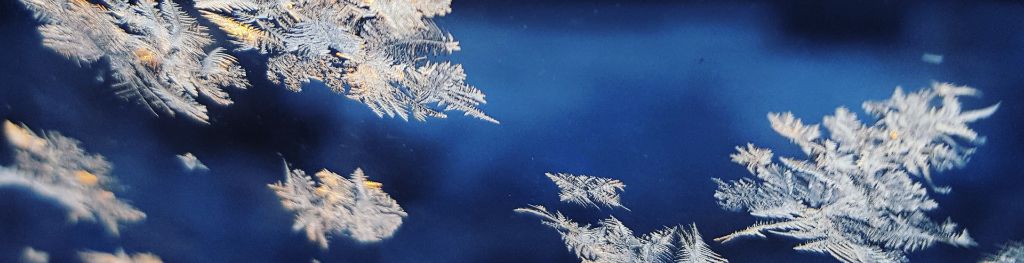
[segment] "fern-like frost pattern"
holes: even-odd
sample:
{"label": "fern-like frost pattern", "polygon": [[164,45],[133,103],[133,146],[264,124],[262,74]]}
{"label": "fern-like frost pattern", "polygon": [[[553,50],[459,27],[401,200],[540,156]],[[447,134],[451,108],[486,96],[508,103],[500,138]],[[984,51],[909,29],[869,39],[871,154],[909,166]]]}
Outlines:
{"label": "fern-like frost pattern", "polygon": [[18,187],[27,189],[41,196],[52,200],[68,209],[68,217],[71,221],[86,220],[100,222],[109,233],[119,234],[119,222],[135,222],[143,219],[145,214],[128,204],[116,198],[110,189],[117,182],[109,175],[112,166],[101,156],[87,153],[79,147],[79,142],[54,132],[46,132],[40,137],[26,127],[6,121],[4,125],[4,133],[11,145],[15,147],[15,165],[11,167],[0,167],[0,187]]}
{"label": "fern-like frost pattern", "polygon": [[[827,254],[843,262],[905,262],[907,253],[927,248],[938,242],[956,246],[972,246],[976,244],[965,230],[957,230],[957,225],[949,220],[937,224],[925,213],[939,206],[929,195],[929,188],[938,193],[946,193],[950,188],[934,186],[929,170],[943,170],[963,166],[974,151],[973,147],[985,141],[966,125],[972,122],[988,117],[996,111],[998,104],[978,110],[961,111],[960,96],[979,94],[975,89],[936,82],[931,88],[908,94],[898,88],[889,100],[863,103],[864,109],[879,120],[871,125],[864,124],[849,110],[839,107],[833,116],[824,117],[824,126],[829,132],[830,138],[822,138],[818,125],[805,124],[790,113],[773,113],[768,115],[772,128],[798,146],[809,156],[806,160],[782,157],[775,164],[772,151],[749,144],[738,148],[731,161],[746,167],[755,177],[728,182],[716,179],[720,187],[715,194],[722,208],[746,212],[765,221],[715,240],[725,242],[742,237],[764,237],[767,232],[806,241],[794,249]],[[927,186],[917,182],[914,178],[921,178]]]}
{"label": "fern-like frost pattern", "polygon": [[448,62],[434,62],[427,59],[459,50],[458,42],[449,34],[442,31],[429,19],[450,13],[450,0],[377,0],[373,1],[351,0],[196,0],[196,7],[203,10],[203,15],[224,30],[242,50],[255,50],[269,55],[267,76],[271,81],[298,92],[304,84],[314,80],[322,82],[334,91],[365,104],[377,115],[424,121],[428,118],[447,118],[446,111],[460,111],[469,116],[496,123],[496,120],[482,112],[477,106],[486,102],[482,91],[465,83],[466,75],[461,65]]}
{"label": "fern-like frost pattern", "polygon": [[316,182],[302,170],[295,169],[287,171],[286,181],[268,185],[281,200],[283,207],[296,214],[293,230],[304,231],[308,239],[326,249],[328,245],[327,235],[332,234],[343,235],[364,243],[380,241],[393,235],[407,215],[394,199],[384,192],[380,183],[369,181],[361,169],[356,169],[348,179],[332,172],[325,170],[316,173]]}
{"label": "fern-like frost pattern", "polygon": [[209,121],[206,107],[197,100],[200,96],[218,105],[229,105],[233,103],[221,87],[245,88],[249,85],[242,68],[238,66],[235,58],[225,53],[222,48],[209,48],[213,41],[205,28],[170,0],[163,0],[158,3],[153,0],[79,0],[61,1],[39,0],[22,0],[43,24],[39,28],[44,45],[68,58],[82,63],[93,64],[100,60],[105,60],[118,89],[117,93],[124,98],[138,101],[155,114],[182,114],[190,118],[204,123]]}
{"label": "fern-like frost pattern", "polygon": [[575,204],[585,206],[599,207],[601,205],[608,207],[616,207],[625,208],[621,203],[620,193],[625,188],[625,184],[618,180],[584,175],[576,175],[564,173],[546,173],[546,176],[556,184],[560,191],[559,196],[561,201]]}
{"label": "fern-like frost pattern", "polygon": [[[613,216],[601,221],[595,226],[580,224],[567,217],[560,212],[549,212],[544,206],[532,205],[528,207],[515,209],[517,213],[533,215],[541,218],[543,224],[556,230],[561,236],[568,250],[572,251],[584,263],[640,263],[663,262],[694,263],[724,263],[728,261],[710,249],[698,232],[695,224],[688,227],[667,227],[639,237],[619,220]],[[545,174],[563,190],[570,189],[586,192],[595,190],[594,186],[607,186],[611,188],[607,192],[615,195],[616,205],[618,205],[618,192],[625,186],[620,181],[612,179],[557,173]],[[596,202],[580,202],[576,200],[567,199],[563,196],[562,201],[584,206],[597,207]],[[573,194],[572,196],[587,199],[588,194]]]}

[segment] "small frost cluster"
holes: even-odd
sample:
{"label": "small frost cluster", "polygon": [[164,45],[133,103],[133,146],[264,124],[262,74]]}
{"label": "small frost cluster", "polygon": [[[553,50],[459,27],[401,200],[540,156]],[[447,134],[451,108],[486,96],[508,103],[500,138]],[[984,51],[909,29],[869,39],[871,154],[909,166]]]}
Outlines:
{"label": "small frost cluster", "polygon": [[163,0],[158,3],[153,0],[71,0],[63,1],[41,0],[22,0],[43,24],[39,28],[44,45],[71,59],[87,64],[105,60],[122,97],[139,101],[155,114],[183,114],[198,121],[205,122],[209,120],[206,107],[196,100],[201,96],[219,105],[228,105],[232,102],[220,87],[246,88],[249,84],[245,78],[245,73],[237,64],[235,58],[223,52],[221,48],[208,48],[213,42],[205,27],[200,25],[171,0]]}
{"label": "small frost cluster", "polygon": [[824,125],[831,136],[823,139],[818,125],[806,125],[790,113],[779,114],[773,113],[768,116],[774,130],[800,147],[809,159],[780,158],[781,165],[774,162],[772,150],[752,146],[737,147],[738,153],[732,155],[732,161],[746,167],[755,177],[729,182],[718,180],[719,188],[715,195],[722,207],[729,210],[749,212],[753,216],[768,220],[715,240],[725,242],[741,237],[764,237],[767,232],[806,241],[794,249],[828,254],[843,262],[905,262],[907,253],[930,247],[935,243],[944,243],[956,246],[972,246],[976,244],[965,230],[958,232],[956,224],[948,220],[942,223],[934,222],[926,213],[937,208],[938,204],[929,197],[928,189],[914,179],[919,177],[937,193],[949,192],[947,187],[934,187],[930,170],[940,171],[963,166],[974,151],[972,147],[985,141],[966,125],[996,112],[998,104],[978,110],[961,111],[960,96],[978,94],[975,89],[947,84],[935,84],[930,88],[907,94],[898,88],[889,100],[863,103],[864,110],[878,119],[874,124],[863,124],[849,109],[837,108],[835,115],[824,117]]}
{"label": "small frost cluster", "polygon": [[17,187],[24,188],[51,200],[68,209],[69,220],[76,221],[82,219],[101,222],[109,233],[117,234],[119,222],[135,222],[143,219],[145,214],[128,204],[116,198],[110,188],[115,185],[115,181],[109,174],[112,166],[101,156],[87,153],[80,148],[78,141],[62,136],[55,132],[46,132],[39,137],[25,126],[20,126],[4,121],[4,133],[8,141],[15,149],[15,165],[11,167],[0,167],[0,187]]}
{"label": "small frost cluster", "polygon": [[460,50],[458,42],[434,24],[430,19],[449,13],[451,0],[196,0],[196,7],[203,11],[203,15],[232,37],[241,50],[255,50],[270,56],[267,66],[269,79],[294,91],[299,91],[303,84],[315,80],[322,82],[334,91],[365,104],[379,116],[399,117],[407,120],[410,116],[421,121],[429,117],[447,118],[445,111],[462,111],[466,115],[496,123],[498,122],[476,107],[486,102],[481,91],[465,83],[466,76],[461,65],[448,62],[432,62],[430,58]]}
{"label": "small frost cluster", "polygon": [[[551,213],[544,206],[533,205],[526,208],[514,209],[519,213],[529,214],[542,218],[542,223],[558,231],[569,250],[585,263],[639,263],[662,262],[697,263],[724,263],[728,261],[710,249],[701,237],[694,224],[688,229],[682,226],[670,227],[638,237],[619,220],[613,217],[600,221],[596,226],[581,225],[559,212]],[[602,199],[590,199],[595,196],[607,195],[610,191],[614,196],[615,206],[621,207],[618,203],[618,195],[615,191],[626,187],[620,181],[606,178],[547,173],[547,176],[556,183],[563,193],[562,201],[584,206],[594,206],[598,203],[611,206]],[[571,195],[579,198],[565,198],[563,194],[567,191],[577,191]],[[593,187],[601,185],[615,185],[608,187]]]}
{"label": "small frost cluster", "polygon": [[394,199],[390,198],[388,194],[382,191],[382,185],[377,182],[369,181],[361,169],[356,169],[348,179],[326,170],[316,173],[317,183],[302,170],[290,170],[286,169],[286,181],[268,185],[281,200],[283,207],[296,214],[293,231],[304,230],[309,240],[318,243],[323,249],[328,247],[327,234],[337,234],[347,236],[359,242],[376,242],[392,236],[402,223],[407,214]]}
{"label": "small frost cluster", "polygon": [[621,181],[613,179],[588,176],[586,175],[575,175],[564,173],[546,173],[545,175],[556,184],[560,191],[559,195],[560,201],[567,202],[583,206],[599,207],[600,204],[611,208],[618,207],[626,209],[620,202],[620,192],[626,187]]}

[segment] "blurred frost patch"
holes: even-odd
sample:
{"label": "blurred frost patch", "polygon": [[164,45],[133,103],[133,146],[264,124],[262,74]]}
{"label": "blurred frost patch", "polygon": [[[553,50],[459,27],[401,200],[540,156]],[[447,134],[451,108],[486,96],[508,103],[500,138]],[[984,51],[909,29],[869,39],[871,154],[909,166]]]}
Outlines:
{"label": "blurred frost patch", "polygon": [[944,58],[944,56],[940,54],[925,53],[921,56],[921,60],[924,62],[937,65],[942,63]]}
{"label": "blurred frost patch", "polygon": [[185,168],[190,171],[195,171],[197,170],[202,171],[206,171],[210,169],[203,163],[193,154],[190,152],[186,152],[186,153],[176,156]]}
{"label": "blurred frost patch", "polygon": [[73,222],[83,219],[100,222],[108,232],[117,235],[120,222],[135,222],[143,219],[145,214],[128,204],[118,199],[110,189],[116,185],[115,179],[109,175],[112,165],[101,156],[90,154],[79,147],[79,142],[55,132],[47,132],[37,135],[26,126],[5,121],[3,127],[6,138],[15,149],[15,164],[11,167],[0,166],[0,187],[18,187],[27,189],[42,197],[52,200],[68,210],[68,219]]}
{"label": "blurred frost patch", "polygon": [[86,263],[162,263],[163,261],[156,255],[149,253],[134,253],[130,255],[119,249],[116,253],[112,254],[110,253],[90,251],[79,252],[79,256],[82,261]]}

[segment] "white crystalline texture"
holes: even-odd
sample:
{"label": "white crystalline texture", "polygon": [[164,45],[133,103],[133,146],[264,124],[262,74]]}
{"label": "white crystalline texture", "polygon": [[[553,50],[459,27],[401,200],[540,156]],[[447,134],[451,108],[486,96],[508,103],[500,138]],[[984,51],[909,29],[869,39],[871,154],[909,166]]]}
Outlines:
{"label": "white crystalline texture", "polygon": [[1011,243],[1004,245],[1002,249],[996,254],[990,255],[978,262],[983,263],[1024,263],[1024,243],[1018,242],[1011,242]]}
{"label": "white crystalline texture", "polygon": [[768,115],[773,129],[799,146],[808,155],[808,159],[779,158],[780,164],[772,162],[772,151],[748,145],[732,156],[733,161],[746,167],[755,177],[726,182],[716,179],[720,187],[715,195],[722,207],[729,210],[744,211],[767,221],[716,239],[725,242],[742,237],[766,237],[767,232],[804,241],[796,250],[828,254],[843,262],[905,262],[907,253],[930,247],[937,242],[961,247],[976,245],[965,230],[958,231],[956,224],[948,220],[938,224],[926,214],[939,205],[929,197],[928,188],[914,180],[919,179],[937,193],[946,193],[950,188],[933,186],[930,170],[943,170],[963,166],[975,150],[971,147],[985,141],[966,125],[992,115],[999,104],[977,110],[961,111],[959,96],[978,94],[975,89],[935,83],[931,88],[908,94],[898,89],[889,100],[864,103],[864,109],[879,120],[871,125],[862,124],[853,113],[844,108],[837,108],[835,115],[824,117],[824,127],[828,129],[830,138],[822,138],[817,125],[806,125],[789,113]]}
{"label": "white crystalline texture", "polygon": [[525,208],[514,209],[519,213],[535,215],[541,218],[543,224],[555,229],[561,236],[568,250],[573,251],[582,262],[605,263],[640,263],[663,262],[694,263],[724,263],[728,261],[710,249],[702,239],[694,224],[688,230],[683,227],[670,227],[659,230],[640,237],[634,236],[633,232],[620,221],[613,217],[600,221],[597,226],[581,225],[566,217],[559,212],[551,213],[545,207],[536,205]]}
{"label": "white crystalline texture", "polygon": [[357,169],[348,179],[326,170],[315,173],[318,183],[298,169],[287,171],[286,181],[269,185],[281,200],[283,207],[296,214],[295,222],[292,228],[296,231],[304,230],[309,240],[318,243],[323,249],[328,247],[327,234],[334,234],[346,236],[360,242],[376,242],[392,236],[407,215],[397,202],[380,189],[382,184],[367,180],[361,169]]}
{"label": "white crystalline texture", "polygon": [[589,206],[598,207],[602,205],[610,208],[615,207],[626,208],[621,204],[620,197],[620,192],[625,188],[625,184],[618,180],[584,175],[575,175],[564,173],[546,173],[545,175],[556,184],[560,191],[559,196],[561,201],[575,204],[583,206]]}
{"label": "white crystalline texture", "polygon": [[6,121],[4,125],[4,133],[10,143],[15,149],[15,165],[11,167],[0,167],[0,187],[20,187],[30,190],[38,195],[52,200],[69,210],[67,215],[72,222],[81,219],[100,222],[111,234],[117,235],[119,223],[143,220],[145,214],[128,204],[116,198],[110,188],[117,184],[109,174],[111,166],[102,156],[89,154],[79,148],[79,142],[54,132],[48,132],[39,137],[26,127]]}
{"label": "white crystalline texture", "polygon": [[176,156],[182,164],[187,170],[192,171],[198,170],[201,171],[206,171],[210,169],[193,154],[188,152],[183,154]]}
{"label": "white crystalline texture", "polygon": [[[544,206],[532,205],[528,207],[515,209],[517,213],[530,214],[541,218],[543,224],[556,230],[561,236],[568,250],[575,253],[582,262],[589,263],[649,263],[656,262],[701,263],[724,263],[728,261],[710,249],[701,237],[694,224],[688,230],[684,227],[668,227],[640,237],[634,236],[633,231],[614,217],[603,220],[595,226],[578,224],[559,212],[551,213]],[[625,187],[621,181],[604,178],[549,173],[545,174],[562,189],[562,200],[587,206],[598,207],[597,202],[609,206],[620,206],[618,194]],[[595,194],[604,196],[595,198]]]}
{"label": "white crystalline texture", "polygon": [[115,254],[91,251],[79,252],[79,257],[82,262],[89,263],[162,263],[163,261],[156,255],[149,253],[134,253],[130,255],[126,253],[122,250],[118,250]]}
{"label": "white crystalline texture", "polygon": [[197,0],[196,5],[206,17],[229,35],[241,50],[256,50],[269,56],[267,74],[271,81],[298,92],[304,84],[314,80],[322,82],[334,91],[365,104],[377,115],[424,121],[428,118],[447,118],[446,111],[460,111],[469,116],[496,123],[496,121],[476,107],[487,102],[481,91],[465,83],[466,77],[461,65],[448,62],[433,62],[432,59],[459,50],[458,42],[449,34],[438,28],[430,19],[450,13],[450,0],[305,0]]}
{"label": "white crystalline texture", "polygon": [[155,114],[173,115],[178,113],[204,123],[209,121],[206,106],[196,101],[200,96],[218,105],[228,105],[232,102],[220,87],[246,88],[249,84],[245,78],[245,73],[237,64],[235,58],[223,52],[222,48],[209,48],[212,40],[205,27],[199,24],[176,4],[169,0],[164,0],[158,3],[153,0],[77,0],[61,1],[39,0],[22,0],[42,23],[39,30],[42,35],[44,45],[71,59],[88,64],[104,59],[118,88],[118,94],[126,99],[137,100]]}

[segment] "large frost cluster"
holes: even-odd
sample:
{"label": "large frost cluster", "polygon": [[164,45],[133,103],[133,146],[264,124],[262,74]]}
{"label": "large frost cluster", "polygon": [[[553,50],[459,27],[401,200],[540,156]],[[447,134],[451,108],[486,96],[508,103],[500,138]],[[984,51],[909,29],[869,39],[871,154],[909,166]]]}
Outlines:
{"label": "large frost cluster", "polygon": [[111,0],[76,0],[57,1],[51,0],[22,0],[42,23],[39,30],[43,38],[43,44],[70,59],[87,64],[94,64],[101,60],[105,61],[120,95],[127,99],[137,100],[155,114],[173,115],[179,113],[201,122],[208,122],[207,108],[197,100],[202,97],[218,105],[228,105],[232,103],[227,93],[219,88],[230,86],[244,89],[249,85],[244,72],[233,57],[223,52],[223,48],[210,48],[213,41],[204,26],[200,25],[171,0]]}
{"label": "large frost cluster", "polygon": [[392,236],[402,223],[407,214],[396,201],[383,191],[380,183],[368,180],[361,169],[356,169],[348,179],[332,172],[325,170],[316,173],[316,182],[302,170],[290,170],[286,169],[286,181],[268,185],[280,199],[284,208],[296,214],[293,230],[298,231],[304,230],[308,239],[319,244],[323,249],[328,247],[327,235],[332,234],[344,235],[360,242],[376,242]]}
{"label": "large frost cluster", "polygon": [[727,182],[716,179],[720,189],[714,194],[723,208],[736,211],[744,210],[767,221],[716,239],[723,242],[742,237],[763,237],[770,233],[805,241],[794,249],[828,254],[843,262],[903,262],[908,260],[905,254],[941,243],[957,246],[972,246],[976,243],[966,232],[948,219],[941,223],[932,220],[927,214],[939,205],[929,197],[929,188],[914,180],[919,178],[937,193],[947,193],[948,187],[937,187],[932,183],[931,170],[939,171],[963,166],[974,151],[974,147],[985,140],[966,125],[987,117],[996,111],[998,104],[977,110],[962,111],[959,97],[979,94],[972,88],[937,83],[930,88],[911,93],[897,89],[889,100],[864,103],[863,108],[878,120],[874,123],[864,124],[847,108],[838,108],[834,115],[825,117],[823,122],[830,136],[823,139],[818,125],[807,125],[789,113],[767,115],[773,129],[799,146],[809,158],[803,159],[781,157],[775,164],[772,151],[749,144],[732,155],[733,162],[743,165],[756,177]]}
{"label": "large frost cluster", "polygon": [[224,30],[242,50],[255,50],[270,56],[267,63],[269,80],[298,92],[304,84],[314,80],[320,81],[334,91],[365,104],[379,116],[399,117],[403,119],[413,118],[422,121],[429,117],[447,118],[445,111],[462,111],[466,115],[492,122],[498,122],[476,107],[485,102],[484,93],[465,83],[466,76],[461,65],[448,62],[433,62],[430,58],[460,50],[458,42],[432,22],[431,18],[450,13],[450,0],[196,0],[196,7],[203,10],[203,15]]}

